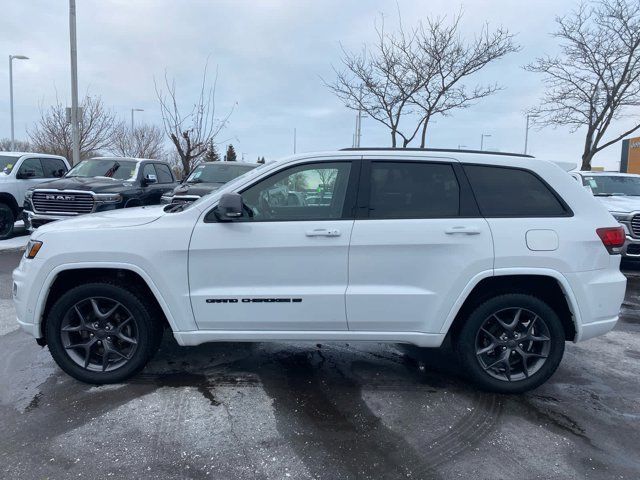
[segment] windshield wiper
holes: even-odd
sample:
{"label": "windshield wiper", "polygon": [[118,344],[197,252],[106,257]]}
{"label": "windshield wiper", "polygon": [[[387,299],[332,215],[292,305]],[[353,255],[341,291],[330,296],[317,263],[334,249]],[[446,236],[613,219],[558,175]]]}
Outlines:
{"label": "windshield wiper", "polygon": [[595,193],[592,195],[596,196],[600,196],[607,197],[613,196],[616,194],[610,193]]}

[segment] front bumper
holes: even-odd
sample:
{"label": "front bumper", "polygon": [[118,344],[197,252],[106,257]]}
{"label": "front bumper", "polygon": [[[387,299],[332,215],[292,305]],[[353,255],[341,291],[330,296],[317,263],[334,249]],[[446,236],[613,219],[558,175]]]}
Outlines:
{"label": "front bumper", "polygon": [[627,234],[624,246],[621,249],[621,253],[623,257],[631,259],[640,259],[640,239],[636,239],[628,235]]}
{"label": "front bumper", "polygon": [[35,213],[32,211],[25,209],[22,214],[25,227],[26,230],[31,233],[44,224],[59,220],[67,219],[76,217],[78,215],[63,215],[45,214]]}

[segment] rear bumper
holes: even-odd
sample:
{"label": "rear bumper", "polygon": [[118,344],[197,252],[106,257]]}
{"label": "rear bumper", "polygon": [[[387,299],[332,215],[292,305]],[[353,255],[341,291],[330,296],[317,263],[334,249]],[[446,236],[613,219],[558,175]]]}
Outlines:
{"label": "rear bumper", "polygon": [[610,267],[606,269],[564,274],[569,282],[574,295],[576,304],[573,308],[576,321],[576,336],[575,341],[582,341],[605,333],[613,329],[618,319],[620,308],[624,299],[627,279],[619,270],[620,256],[611,255]]}

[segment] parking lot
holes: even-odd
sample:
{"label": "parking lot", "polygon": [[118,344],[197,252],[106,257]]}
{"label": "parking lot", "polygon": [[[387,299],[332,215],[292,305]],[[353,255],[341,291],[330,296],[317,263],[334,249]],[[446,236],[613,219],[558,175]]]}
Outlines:
{"label": "parking lot", "polygon": [[0,350],[4,356],[0,373],[0,459],[4,478],[268,478],[476,478],[483,479],[522,478],[631,479],[640,477],[640,310],[640,271],[626,270],[629,281],[622,319],[612,333],[577,345],[569,344],[559,371],[541,388],[519,397],[482,393],[467,384],[448,351],[423,351],[405,346],[384,344],[210,344],[192,348],[178,347],[169,334],[154,361],[138,377],[123,385],[94,387],[77,382],[57,369],[47,350],[37,346],[33,339],[16,330],[10,296],[10,272],[19,261],[20,251],[0,252]]}

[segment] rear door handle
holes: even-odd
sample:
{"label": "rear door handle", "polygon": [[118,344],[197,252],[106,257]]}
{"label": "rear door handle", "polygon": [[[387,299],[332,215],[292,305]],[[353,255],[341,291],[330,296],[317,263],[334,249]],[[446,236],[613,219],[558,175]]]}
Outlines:
{"label": "rear door handle", "polygon": [[459,234],[470,235],[477,235],[481,233],[479,228],[473,227],[459,226],[455,226],[445,230],[445,233],[449,235]]}
{"label": "rear door handle", "polygon": [[330,237],[337,237],[341,235],[341,234],[340,230],[336,229],[315,229],[311,230],[307,230],[306,232],[306,236],[311,237],[321,236]]}

